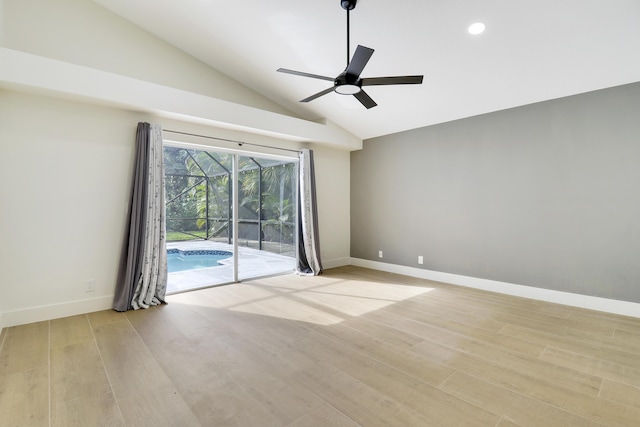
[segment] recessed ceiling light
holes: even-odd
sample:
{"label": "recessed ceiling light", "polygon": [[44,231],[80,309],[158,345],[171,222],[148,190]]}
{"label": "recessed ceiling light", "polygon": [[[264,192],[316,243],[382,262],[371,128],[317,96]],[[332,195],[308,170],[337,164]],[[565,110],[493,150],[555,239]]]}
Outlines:
{"label": "recessed ceiling light", "polygon": [[477,35],[483,33],[486,27],[484,23],[480,22],[478,22],[471,24],[468,28],[468,32],[473,35]]}

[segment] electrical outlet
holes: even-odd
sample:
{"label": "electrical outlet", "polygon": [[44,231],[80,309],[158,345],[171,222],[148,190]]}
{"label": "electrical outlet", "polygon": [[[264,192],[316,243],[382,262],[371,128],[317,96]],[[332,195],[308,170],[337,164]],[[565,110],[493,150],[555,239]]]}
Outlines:
{"label": "electrical outlet", "polygon": [[87,280],[85,286],[85,292],[94,292],[96,289],[96,283],[95,279],[89,279],[91,280]]}
{"label": "electrical outlet", "polygon": [[418,264],[423,264],[424,261],[423,256],[418,256]]}
{"label": "electrical outlet", "polygon": [[378,254],[379,258],[383,258],[383,251],[380,250]]}

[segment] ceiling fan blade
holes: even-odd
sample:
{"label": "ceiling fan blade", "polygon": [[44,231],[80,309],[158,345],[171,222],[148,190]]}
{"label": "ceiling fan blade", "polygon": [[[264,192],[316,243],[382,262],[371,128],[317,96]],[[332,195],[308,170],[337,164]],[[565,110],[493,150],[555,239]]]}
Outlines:
{"label": "ceiling fan blade", "polygon": [[286,73],[299,76],[306,77],[330,81],[334,81],[335,79],[336,78],[307,73],[293,70],[281,68],[280,68],[275,71],[279,72]]}
{"label": "ceiling fan blade", "polygon": [[308,97],[300,101],[301,102],[308,102],[334,91],[334,87],[330,87],[330,88],[324,90]]}
{"label": "ceiling fan blade", "polygon": [[361,83],[362,86],[385,85],[413,84],[422,84],[423,80],[423,75],[415,75],[413,76],[402,76],[384,77],[362,78]]}
{"label": "ceiling fan blade", "polygon": [[354,97],[358,99],[367,109],[377,106],[377,103],[367,94],[362,89],[361,91],[355,94],[354,93]]}
{"label": "ceiling fan blade", "polygon": [[359,77],[364,68],[371,57],[374,51],[374,49],[358,45],[356,50],[350,62],[345,70],[346,74],[355,75],[353,76]]}

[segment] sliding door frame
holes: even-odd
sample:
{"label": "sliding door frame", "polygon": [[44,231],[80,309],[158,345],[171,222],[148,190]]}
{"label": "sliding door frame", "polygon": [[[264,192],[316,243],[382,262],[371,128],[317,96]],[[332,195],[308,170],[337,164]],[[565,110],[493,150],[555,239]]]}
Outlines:
{"label": "sliding door frame", "polygon": [[[239,178],[239,156],[279,160],[285,160],[295,164],[295,172],[296,188],[299,188],[299,157],[294,155],[277,155],[256,151],[233,149],[211,145],[205,145],[166,139],[163,140],[163,147],[168,147],[190,149],[202,151],[225,153],[232,155],[233,161],[232,180],[232,192],[231,196],[232,208],[232,221],[231,228],[233,237],[232,241],[233,255],[233,281],[228,283],[214,284],[208,287],[219,286],[241,282],[239,275],[239,258],[238,254],[239,244],[239,190],[238,186]],[[295,198],[296,207],[295,212],[296,217],[294,223],[294,248],[298,247],[299,232],[298,234],[299,220],[297,217],[299,209],[299,191],[295,191]],[[299,265],[298,252],[295,249],[295,265]]]}

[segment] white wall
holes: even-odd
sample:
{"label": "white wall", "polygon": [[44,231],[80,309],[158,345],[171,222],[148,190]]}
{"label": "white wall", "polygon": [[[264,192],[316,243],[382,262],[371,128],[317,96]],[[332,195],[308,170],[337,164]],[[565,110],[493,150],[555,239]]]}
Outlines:
{"label": "white wall", "polygon": [[0,46],[140,79],[282,114],[293,115],[290,111],[260,95],[232,79],[134,25],[90,0],[0,0]]}
{"label": "white wall", "polygon": [[[0,311],[7,326],[110,308],[125,231],[126,214],[134,156],[135,127],[138,121],[150,121],[162,124],[168,128],[298,149],[299,144],[164,120],[138,113],[44,96],[0,90],[0,256]],[[349,152],[311,145],[315,153],[320,224],[321,254],[327,267],[349,263]],[[85,293],[87,279],[96,279],[96,292]]]}
{"label": "white wall", "polygon": [[[300,143],[158,118],[144,113],[86,103],[49,92],[27,93],[24,87],[8,85],[0,89],[0,279],[0,326],[7,326],[109,308],[111,304],[122,246],[134,153],[135,129],[138,121],[161,123],[167,128],[291,148],[302,147]],[[0,0],[0,46],[37,55],[127,76],[281,114],[291,114],[278,105],[142,30],[89,0]],[[349,151],[310,143],[315,152],[320,224],[321,254],[327,267],[347,264],[349,255]],[[96,292],[85,293],[85,281],[96,279]]]}
{"label": "white wall", "polygon": [[[7,324],[32,320],[33,310],[51,314],[90,311],[108,306],[113,292],[124,228],[134,150],[133,137],[138,117],[133,113],[36,96],[4,91],[0,93],[0,190],[0,257],[5,265],[0,270],[0,280],[3,284],[1,310]],[[96,292],[85,293],[84,284],[87,279],[96,279]]]}

